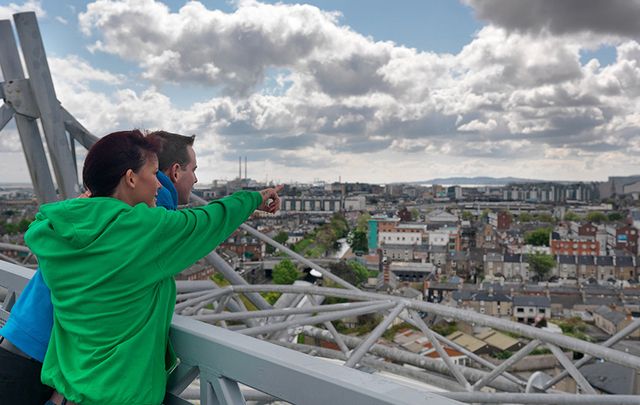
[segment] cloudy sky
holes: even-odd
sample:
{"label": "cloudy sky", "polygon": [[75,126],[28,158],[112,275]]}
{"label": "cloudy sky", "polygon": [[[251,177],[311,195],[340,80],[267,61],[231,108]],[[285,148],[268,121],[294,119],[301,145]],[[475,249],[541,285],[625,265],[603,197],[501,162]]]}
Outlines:
{"label": "cloudy sky", "polygon": [[[372,0],[291,2],[229,1],[62,1],[0,2],[0,18],[9,18],[15,11],[36,10],[59,100],[98,137],[115,130],[132,128],[159,129],[196,135],[200,183],[236,177],[238,156],[248,156],[250,177],[260,180],[309,181],[314,179],[375,182],[412,181],[437,177],[488,175],[565,180],[603,180],[610,175],[640,174],[640,42],[640,0],[539,0],[535,1],[481,0],[396,1]],[[0,181],[29,181],[14,124],[0,132]]]}

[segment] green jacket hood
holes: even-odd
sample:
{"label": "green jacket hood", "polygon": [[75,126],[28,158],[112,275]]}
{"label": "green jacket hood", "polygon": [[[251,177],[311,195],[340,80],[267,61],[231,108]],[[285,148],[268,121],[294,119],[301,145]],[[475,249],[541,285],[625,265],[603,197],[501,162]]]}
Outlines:
{"label": "green jacket hood", "polygon": [[96,240],[113,222],[122,212],[134,208],[117,199],[108,197],[96,197],[94,198],[79,198],[42,205],[24,238],[27,243],[35,252],[43,244],[50,243],[52,238],[64,243],[73,248],[77,249],[86,247]]}

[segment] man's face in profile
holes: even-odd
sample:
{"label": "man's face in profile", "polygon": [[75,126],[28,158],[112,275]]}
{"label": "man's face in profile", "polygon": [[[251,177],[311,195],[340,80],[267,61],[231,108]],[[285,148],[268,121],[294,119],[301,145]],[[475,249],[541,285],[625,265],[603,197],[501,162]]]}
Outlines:
{"label": "man's face in profile", "polygon": [[197,183],[197,178],[195,172],[197,165],[195,153],[192,146],[187,146],[187,153],[189,157],[189,161],[185,165],[181,165],[177,172],[177,178],[174,183],[178,196],[178,204],[182,205],[188,203],[193,186]]}

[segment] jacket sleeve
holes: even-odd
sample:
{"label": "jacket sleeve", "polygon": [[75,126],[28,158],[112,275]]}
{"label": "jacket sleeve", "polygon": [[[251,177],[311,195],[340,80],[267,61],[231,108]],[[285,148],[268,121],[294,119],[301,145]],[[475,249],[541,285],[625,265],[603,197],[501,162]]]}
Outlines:
{"label": "jacket sleeve", "polygon": [[262,203],[262,198],[259,192],[247,191],[241,191],[201,207],[174,211],[154,210],[160,217],[156,225],[158,230],[154,233],[152,249],[161,253],[156,262],[160,272],[160,276],[168,276],[175,275],[206,255],[232,234],[255,210]]}

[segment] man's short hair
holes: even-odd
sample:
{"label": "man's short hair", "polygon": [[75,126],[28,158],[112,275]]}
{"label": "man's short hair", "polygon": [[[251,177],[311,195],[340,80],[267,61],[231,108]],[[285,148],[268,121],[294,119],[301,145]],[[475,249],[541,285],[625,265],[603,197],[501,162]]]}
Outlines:
{"label": "man's short hair", "polygon": [[187,149],[188,146],[192,146],[196,135],[186,136],[165,131],[153,131],[146,136],[153,138],[158,139],[161,146],[161,150],[158,154],[159,168],[160,171],[164,171],[169,168],[172,164],[177,163],[183,166],[189,163],[189,155]]}

